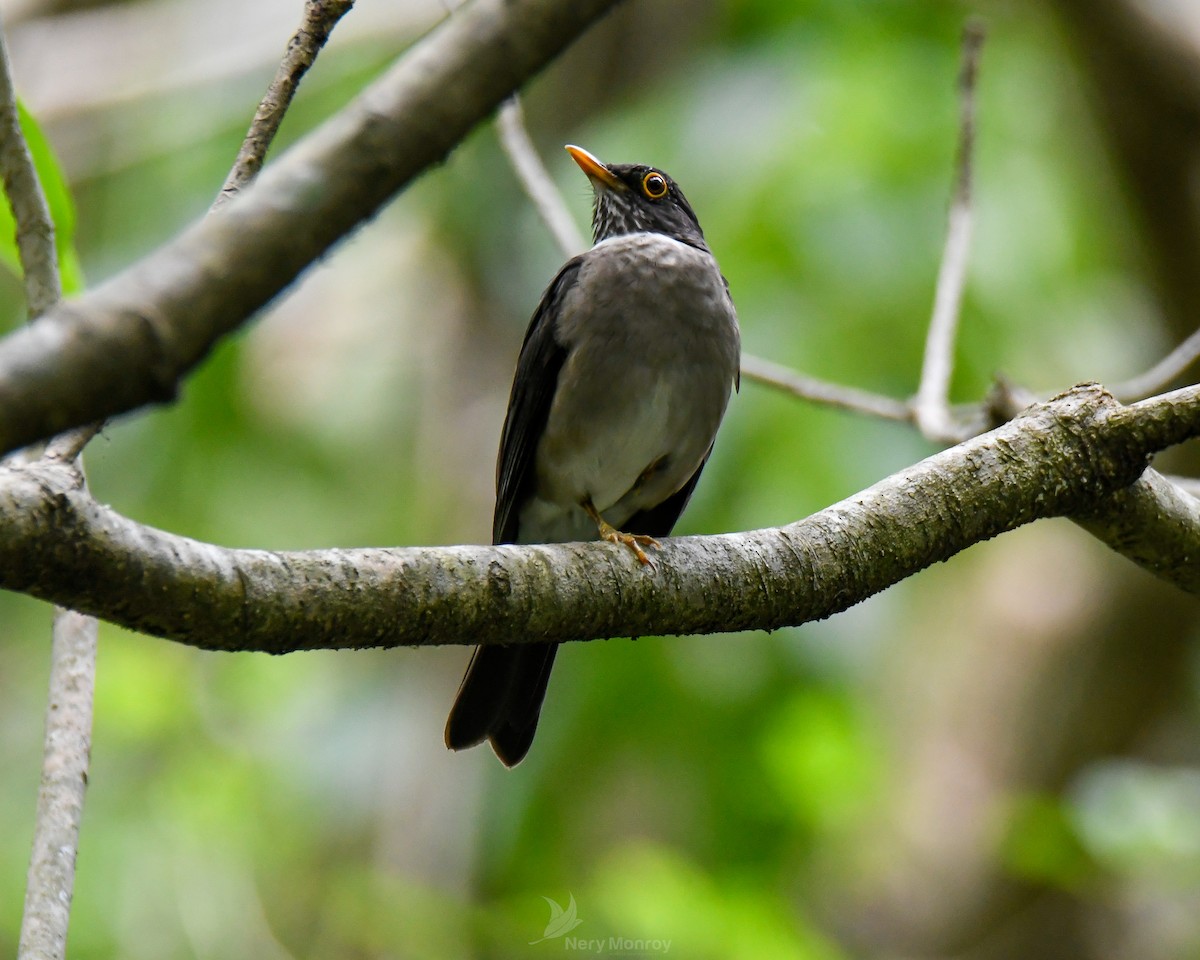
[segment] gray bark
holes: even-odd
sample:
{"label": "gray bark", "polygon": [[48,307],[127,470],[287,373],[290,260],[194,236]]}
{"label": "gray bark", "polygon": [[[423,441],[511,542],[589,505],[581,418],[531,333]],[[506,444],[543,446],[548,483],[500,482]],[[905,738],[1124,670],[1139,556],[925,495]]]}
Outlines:
{"label": "gray bark", "polygon": [[[1086,516],[1093,527],[1116,495],[1140,478],[1151,453],[1200,432],[1200,387],[1126,407],[1095,385],[1084,385],[1036,407],[989,433],[936,455],[804,520],[777,529],[667,540],[653,570],[645,570],[624,547],[598,543],[278,552],[219,548],[138,524],[91,500],[68,469],[48,462],[9,468],[0,478],[0,586],[29,593],[135,629],[207,649],[283,653],[299,649],[578,640],[617,636],[771,629],[830,616],[977,542],[1046,516]],[[1134,542],[1133,558],[1185,590],[1198,592],[1196,511],[1172,492],[1158,499],[1154,523],[1176,524],[1178,534],[1164,539],[1111,537],[1118,550]],[[1138,486],[1136,497],[1151,496],[1163,482],[1160,477]],[[1117,500],[1118,517],[1130,517],[1124,499]]]}

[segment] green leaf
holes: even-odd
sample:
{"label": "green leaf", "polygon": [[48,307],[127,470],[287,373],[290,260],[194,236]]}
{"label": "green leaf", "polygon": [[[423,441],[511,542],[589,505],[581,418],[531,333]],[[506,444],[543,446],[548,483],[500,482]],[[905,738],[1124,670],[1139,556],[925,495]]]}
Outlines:
{"label": "green leaf", "polygon": [[[74,245],[75,211],[65,177],[49,142],[36,121],[22,103],[18,102],[19,121],[47,200],[55,229],[56,249],[64,294],[73,294],[82,290],[85,284],[77,252]],[[15,237],[16,228],[8,202],[0,204],[0,262],[21,278],[22,273]]]}

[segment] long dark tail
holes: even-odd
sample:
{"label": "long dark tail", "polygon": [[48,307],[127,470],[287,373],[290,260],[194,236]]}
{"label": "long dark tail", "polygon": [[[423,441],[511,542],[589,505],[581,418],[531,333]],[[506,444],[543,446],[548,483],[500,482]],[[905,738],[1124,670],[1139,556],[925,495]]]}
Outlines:
{"label": "long dark tail", "polygon": [[558,644],[522,644],[511,646],[490,645],[477,647],[465,674],[445,729],[445,745],[452,750],[466,749],[489,739],[498,758],[508,767],[514,766],[524,758],[533,740]]}

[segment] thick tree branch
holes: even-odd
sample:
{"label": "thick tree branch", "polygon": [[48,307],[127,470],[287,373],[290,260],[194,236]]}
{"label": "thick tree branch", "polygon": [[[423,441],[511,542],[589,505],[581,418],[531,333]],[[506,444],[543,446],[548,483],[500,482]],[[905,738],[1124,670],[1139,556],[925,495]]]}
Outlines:
{"label": "thick tree branch", "polygon": [[1156,575],[1192,593],[1200,594],[1200,568],[1197,533],[1200,528],[1200,500],[1153,470],[1147,470],[1133,485],[1117,492],[1105,501],[1102,510],[1074,518],[1082,527],[1117,551]]}
{"label": "thick tree branch", "polygon": [[1173,486],[1195,498],[1200,499],[1200,479],[1172,474],[1170,475],[1163,475],[1163,478]]}
{"label": "thick tree branch", "polygon": [[357,99],[271,165],[216,216],[203,219],[175,239],[91,293],[53,308],[35,327],[18,331],[0,341],[0,453],[70,428],[173,396],[179,379],[203,357],[219,337],[236,328],[420,172],[445,157],[469,130],[617,0],[476,0],[435,29]]}
{"label": "thick tree branch", "polygon": [[[75,606],[133,629],[209,649],[286,652],[299,649],[567,640],[631,635],[693,633],[781,627],[827,617],[966,547],[1039,518],[1091,513],[1142,474],[1148,454],[1200,432],[1200,388],[1122,408],[1101,388],[1087,384],[1031,409],[999,429],[936,455],[800,522],[777,529],[666,541],[655,572],[643,571],[625,551],[603,544],[336,550],[285,553],[218,548],[140,525],[93,501],[54,463],[12,470],[0,486],[0,519],[8,533],[0,543],[0,586]],[[1190,530],[1193,557],[1200,531]]]}

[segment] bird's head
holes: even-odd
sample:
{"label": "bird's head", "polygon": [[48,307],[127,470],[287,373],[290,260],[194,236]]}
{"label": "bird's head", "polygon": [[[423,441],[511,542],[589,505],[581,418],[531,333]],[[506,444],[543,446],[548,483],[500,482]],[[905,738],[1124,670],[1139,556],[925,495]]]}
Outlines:
{"label": "bird's head", "polygon": [[579,146],[569,145],[565,148],[591,181],[594,192],[593,231],[595,243],[617,236],[635,233],[660,233],[703,250],[708,250],[696,215],[676,183],[662,170],[641,164],[606,164]]}

